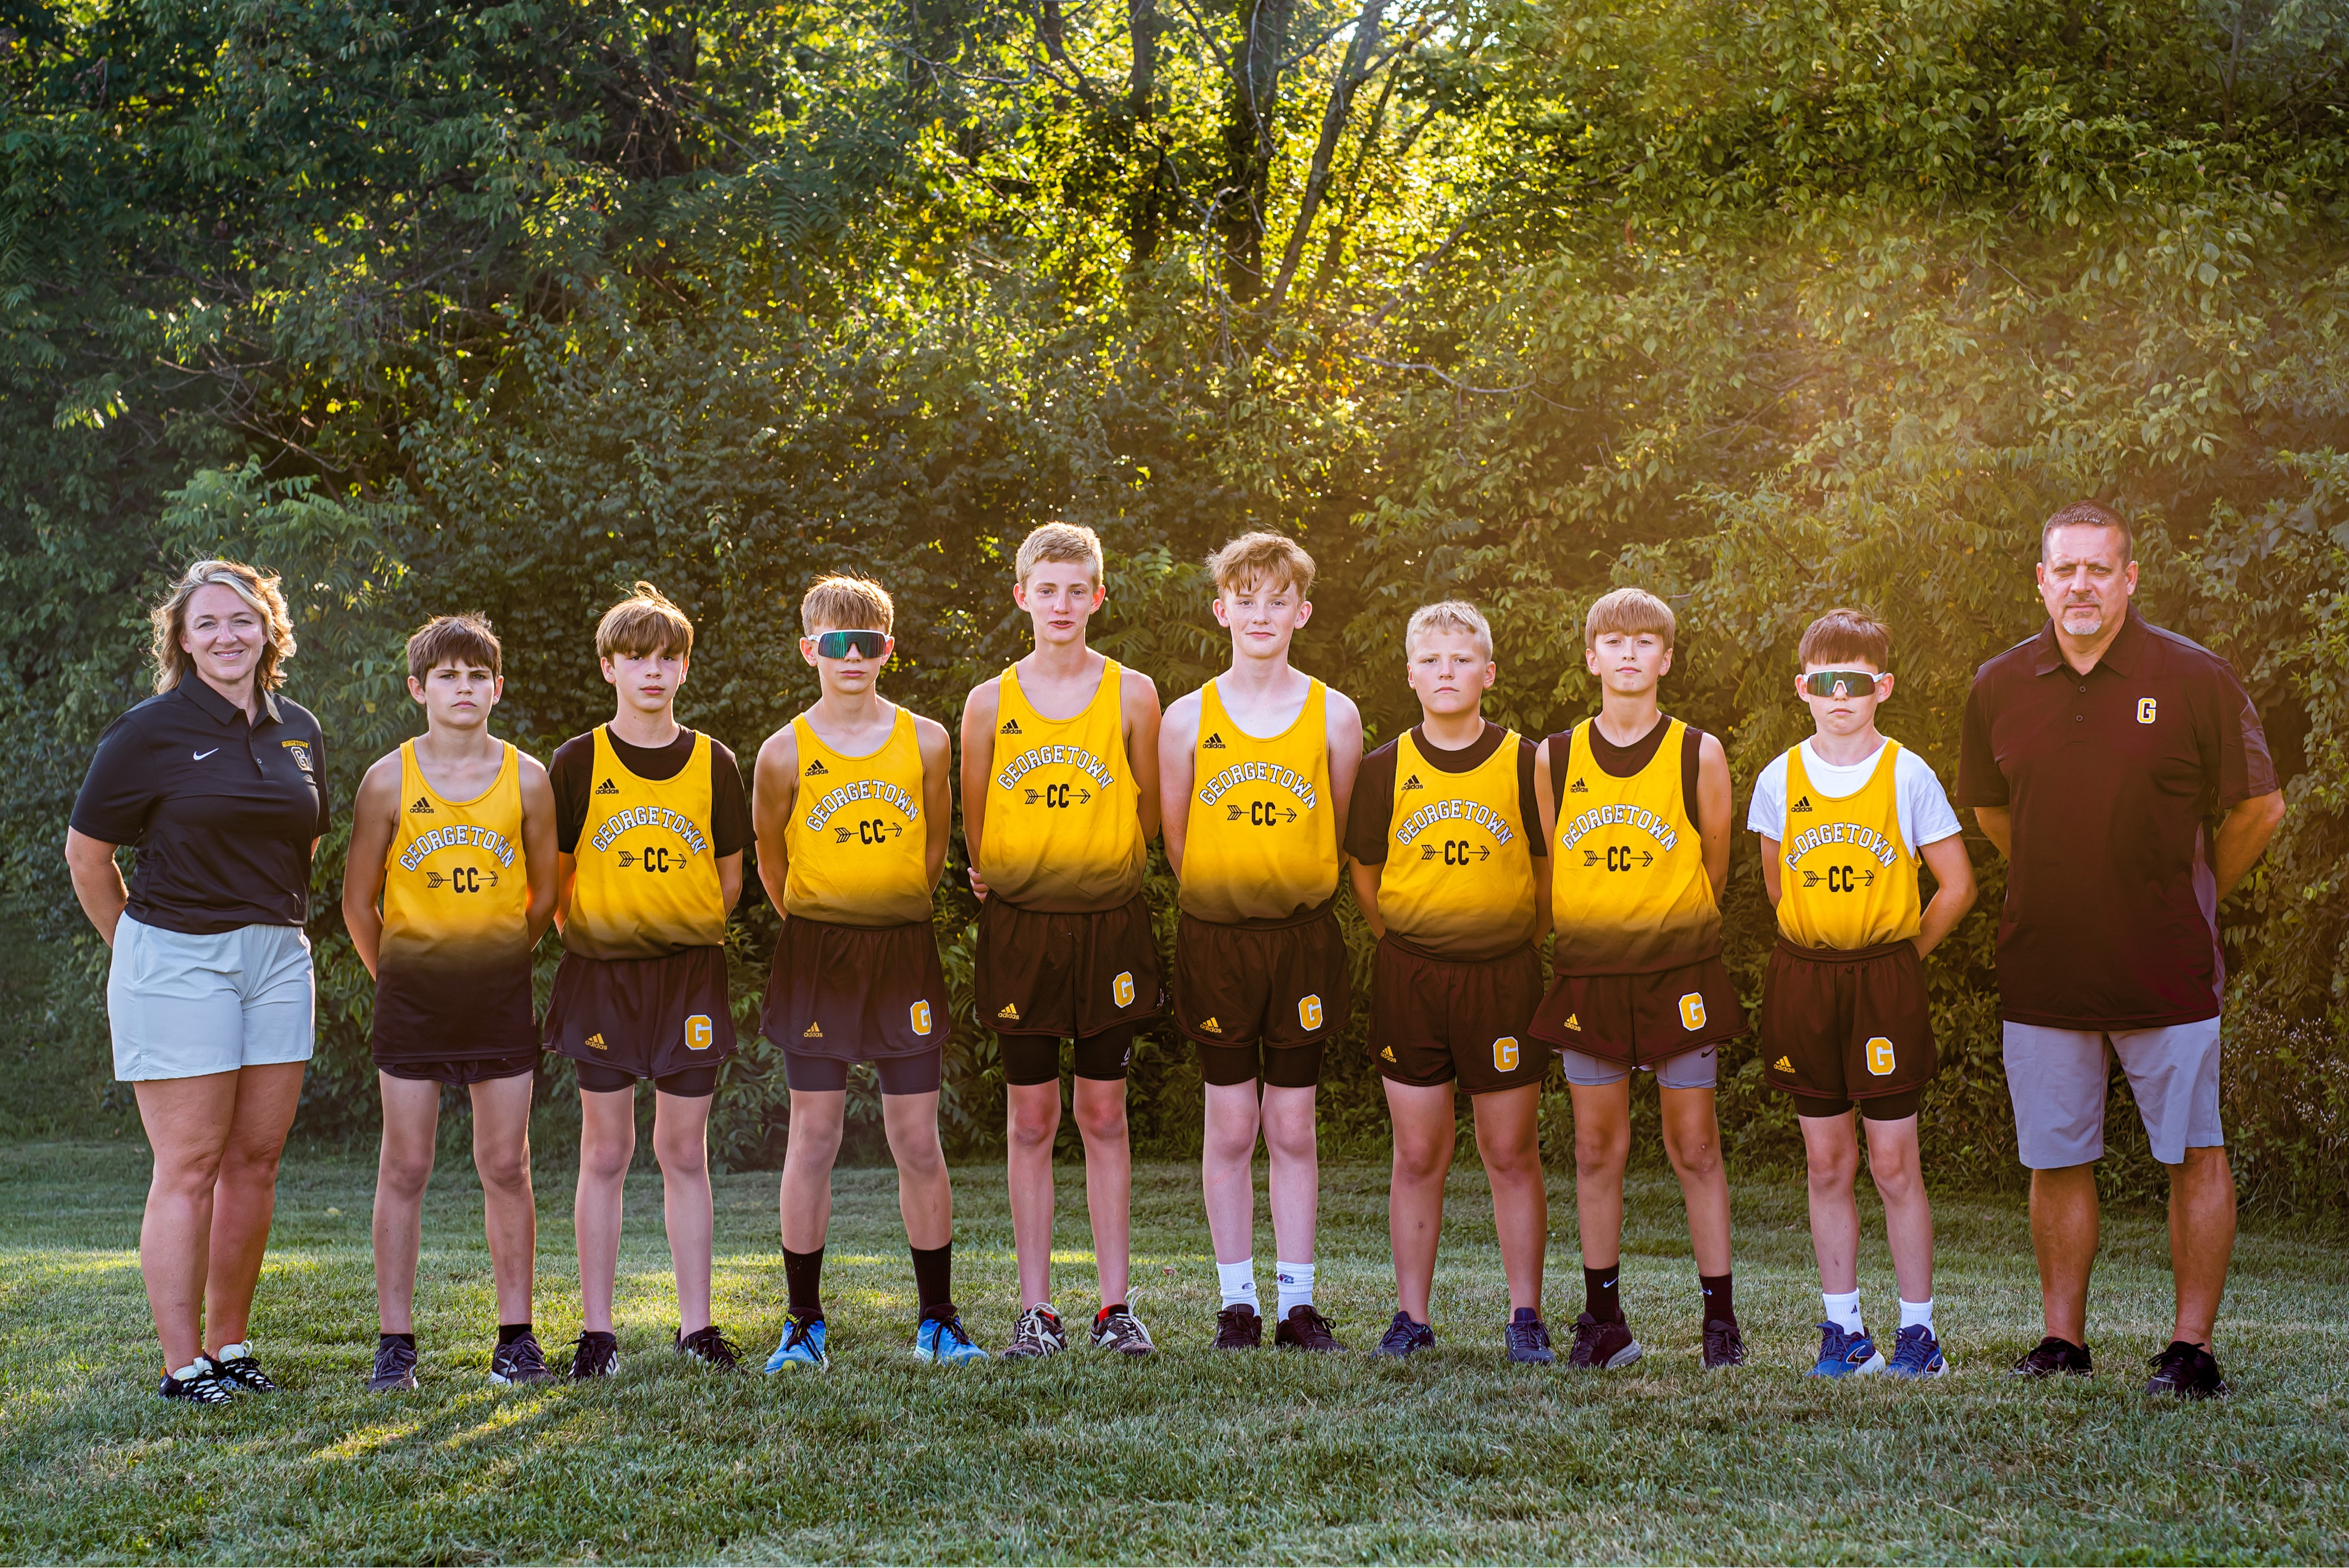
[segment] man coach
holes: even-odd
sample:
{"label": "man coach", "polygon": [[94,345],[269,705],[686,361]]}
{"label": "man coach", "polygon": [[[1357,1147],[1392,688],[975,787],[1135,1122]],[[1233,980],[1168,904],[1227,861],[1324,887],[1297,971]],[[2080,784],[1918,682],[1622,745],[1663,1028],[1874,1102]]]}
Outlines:
{"label": "man coach", "polygon": [[2218,903],[2256,863],[2285,810],[2259,718],[2228,662],[2193,642],[2147,624],[2129,608],[2138,578],[2128,523],[2105,506],[2079,501],[2046,521],[2036,577],[2051,624],[1980,668],[1965,712],[1958,796],[2011,864],[1997,941],[2004,1057],[2023,1163],[2032,1169],[2031,1226],[2042,1281],[2046,1338],[2014,1367],[2024,1377],[2090,1373],[2085,1299],[2099,1234],[2094,1162],[2101,1158],[2108,1064],[2119,1057],[2157,1159],[2170,1168],[2169,1222],[2177,1313],[2172,1342],[2154,1360],[2148,1392],[2199,1398],[2226,1392],[2209,1346],[2236,1229],[2235,1194],[2220,1120],[2220,1017],[2224,974],[2217,927]]}

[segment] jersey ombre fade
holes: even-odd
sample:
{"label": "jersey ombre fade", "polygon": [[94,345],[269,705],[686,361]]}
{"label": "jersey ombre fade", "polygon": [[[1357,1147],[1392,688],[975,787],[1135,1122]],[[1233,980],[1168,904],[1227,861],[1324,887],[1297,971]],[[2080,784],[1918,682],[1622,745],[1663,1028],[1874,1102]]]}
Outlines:
{"label": "jersey ombre fade", "polygon": [[[381,1047],[401,1056],[419,1052],[451,1060],[507,1054],[533,1047],[529,884],[523,842],[523,805],[518,752],[509,743],[492,784],[471,799],[450,800],[430,787],[409,741],[401,744],[398,823],[385,859],[375,1031]],[[511,1038],[517,1018],[523,1037]]]}
{"label": "jersey ombre fade", "polygon": [[1124,739],[1122,665],[1106,660],[1094,696],[1082,710],[1067,719],[1047,719],[1026,698],[1012,666],[999,677],[997,719],[978,871],[989,893],[1020,908],[1047,913],[1096,913],[1122,907],[1140,890],[1148,860],[1138,810],[1139,796]]}
{"label": "jersey ombre fade", "polygon": [[1825,796],[1809,779],[1800,745],[1787,754],[1785,835],[1779,847],[1781,898],[1777,909],[1779,930],[1790,942],[1810,948],[1854,950],[1916,937],[1922,926],[1918,858],[1906,848],[1900,826],[1898,774],[1899,744],[1887,739],[1866,784],[1848,796]]}
{"label": "jersey ombre fade", "polygon": [[1718,956],[1723,947],[1721,913],[1703,860],[1701,834],[1689,815],[1681,771],[1685,723],[1675,718],[1647,764],[1630,778],[1614,778],[1599,768],[1590,745],[1591,719],[1573,730],[1551,849],[1556,973],[1580,975],[1655,973]]}
{"label": "jersey ombre fade", "polygon": [[1297,718],[1278,735],[1259,739],[1238,728],[1221,701],[1216,681],[1202,687],[1198,738],[1194,747],[1194,782],[1180,884],[1179,907],[1193,918],[1225,924],[1295,920],[1327,903],[1335,892],[1340,862],[1328,758],[1326,686],[1314,679]]}
{"label": "jersey ombre fade", "polygon": [[1432,766],[1412,733],[1398,738],[1387,852],[1376,901],[1390,934],[1432,956],[1453,961],[1482,961],[1514,954],[1538,935],[1535,860],[1523,827],[1519,736],[1507,731],[1491,755],[1467,773],[1449,773]]}
{"label": "jersey ombre fade", "polygon": [[794,808],[786,826],[787,869],[783,904],[788,916],[875,929],[926,922],[932,912],[926,851],[928,824],[923,816],[924,768],[913,716],[900,707],[886,741],[866,756],[849,756],[826,744],[803,715],[791,721],[799,760]]}
{"label": "jersey ombre fade", "polygon": [[594,783],[575,853],[576,870],[563,937],[568,952],[600,960],[662,957],[686,949],[722,944],[727,913],[714,851],[709,737],[697,734],[689,760],[676,777],[663,781],[646,780],[622,766],[605,726],[594,730]]}

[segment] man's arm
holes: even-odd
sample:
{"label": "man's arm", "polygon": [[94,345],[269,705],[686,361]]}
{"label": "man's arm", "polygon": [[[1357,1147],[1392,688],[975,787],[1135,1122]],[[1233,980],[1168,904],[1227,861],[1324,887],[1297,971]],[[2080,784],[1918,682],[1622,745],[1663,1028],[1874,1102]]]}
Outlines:
{"label": "man's arm", "polygon": [[1379,911],[1378,897],[1382,880],[1383,862],[1367,864],[1349,858],[1348,867],[1354,896],[1374,936],[1381,938],[1385,935],[1385,923]]}
{"label": "man's arm", "polygon": [[[917,717],[914,720],[924,775],[924,810],[929,820],[925,841],[926,885],[935,889],[941,875],[950,844],[953,796],[953,747],[945,728],[934,720]],[[761,841],[762,870],[765,858],[764,841]]]}
{"label": "man's arm", "polygon": [[557,898],[558,840],[554,793],[546,769],[533,758],[523,754],[518,758],[523,811],[523,838],[528,883],[526,923],[529,945],[533,951],[553,920]]}
{"label": "man's arm", "polygon": [[1733,790],[1725,751],[1718,738],[1708,733],[1702,736],[1700,744],[1698,787],[1699,829],[1705,868],[1717,903],[1724,892],[1731,855],[1733,810]]}
{"label": "man's arm", "polygon": [[794,806],[797,779],[796,736],[792,726],[787,724],[764,741],[754,763],[751,808],[754,836],[759,856],[758,871],[763,886],[780,919],[787,919],[783,894],[788,872],[787,825]]}
{"label": "man's arm", "polygon": [[1202,703],[1196,692],[1180,697],[1166,710],[1159,730],[1159,790],[1162,812],[1161,827],[1170,868],[1180,878],[1194,775],[1194,749]]}
{"label": "man's arm", "polygon": [[999,708],[999,690],[998,681],[984,681],[969,692],[959,728],[961,749],[960,772],[963,834],[969,863],[968,879],[975,894],[983,901],[988,893],[979,871],[983,825],[994,744],[994,730]]}
{"label": "man's arm", "polygon": [[357,792],[343,885],[342,914],[354,948],[372,977],[378,971],[382,924],[379,903],[388,852],[397,829],[400,763],[396,752],[372,764]]}
{"label": "man's arm", "polygon": [[1140,672],[1123,668],[1121,698],[1125,743],[1137,789],[1137,810],[1144,843],[1159,834],[1162,809],[1159,789],[1159,733],[1162,713],[1154,680]]}
{"label": "man's arm", "polygon": [[2281,790],[2246,799],[2232,808],[2222,820],[2212,851],[2213,872],[2220,898],[2224,898],[2247,876],[2264,851],[2287,811]]}
{"label": "man's arm", "polygon": [[2012,824],[2010,808],[2002,806],[1978,806],[1974,808],[1979,828],[2003,857],[2012,859]]}
{"label": "man's arm", "polygon": [[1358,707],[1348,696],[1329,688],[1325,703],[1326,740],[1331,787],[1335,841],[1341,851],[1346,841],[1347,820],[1354,785],[1363,757],[1363,728]]}
{"label": "man's arm", "polygon": [[1961,835],[1953,834],[1923,847],[1920,855],[1937,880],[1935,895],[1922,914],[1920,931],[1913,940],[1920,958],[1928,954],[1956,927],[1976,901],[1977,888],[1971,860]]}

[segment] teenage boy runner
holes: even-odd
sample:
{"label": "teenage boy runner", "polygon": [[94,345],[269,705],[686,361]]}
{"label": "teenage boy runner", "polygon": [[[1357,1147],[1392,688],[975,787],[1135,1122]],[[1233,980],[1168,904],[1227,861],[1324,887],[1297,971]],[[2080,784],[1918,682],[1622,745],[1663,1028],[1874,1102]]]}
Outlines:
{"label": "teenage boy runner", "polygon": [[655,1088],[654,1145],[664,1180],[665,1218],[678,1292],[678,1353],[728,1368],[739,1364],[740,1350],[709,1320],[712,1211],[705,1129],[720,1064],[736,1050],[723,944],[726,922],[741,888],[742,851],[753,838],[746,793],[731,750],[677,723],[673,704],[688,671],[694,628],[686,615],[648,583],[637,583],[634,594],[605,614],[595,637],[602,674],[616,689],[615,718],[556,749],[550,771],[556,801],[561,895],[556,918],[565,946],[544,1026],[547,1047],[575,1061],[584,1118],[574,1219],[585,1312],[569,1376],[578,1379],[615,1373],[619,1351],[611,1319],[625,1181],[636,1147],[634,1100],[637,1079],[651,1078]]}
{"label": "teenage boy runner", "polygon": [[368,1388],[378,1391],[417,1388],[413,1299],[419,1249],[421,1201],[433,1167],[441,1085],[465,1088],[473,1109],[474,1163],[481,1180],[500,1323],[489,1376],[502,1385],[552,1379],[531,1325],[535,1222],[527,1128],[539,1053],[532,987],[532,952],[552,919],[556,895],[555,806],[545,769],[487,728],[502,687],[500,642],[478,615],[434,618],[408,641],[409,694],[425,711],[428,731],[372,765],[357,792],[342,908],[355,950],[378,982],[370,1045],[382,1098],[383,1125],[373,1228],[380,1334]]}
{"label": "teenage boy runner", "polygon": [[893,651],[894,603],[874,582],[833,575],[816,582],[802,598],[801,655],[819,673],[819,700],[764,742],[756,763],[753,799],[761,877],[782,920],[762,1013],[761,1032],[783,1051],[792,1109],[780,1203],[790,1317],[765,1370],[827,1366],[820,1280],[851,1062],[875,1064],[920,1305],[914,1350],[924,1360],[954,1362],[987,1357],[964,1331],[951,1297],[952,1198],[936,1122],[943,1059],[952,1014],[930,914],[952,828],[951,744],[943,727],[879,696],[875,685]]}
{"label": "teenage boy runner", "polygon": [[1090,1334],[1094,1346],[1142,1357],[1155,1347],[1130,1305],[1129,1258],[1131,1166],[1125,1083],[1137,1026],[1164,1006],[1153,919],[1141,891],[1149,839],[1158,831],[1158,696],[1153,681],[1087,647],[1086,624],[1105,600],[1102,552],[1093,530],[1056,521],[1032,531],[1016,555],[1013,597],[1032,621],[1035,651],[969,693],[961,722],[963,821],[973,889],[979,898],[974,987],[980,1022],[998,1033],[1007,1080],[1007,1172],[1023,1309],[1004,1355],[1027,1359],[1064,1350],[1067,1337],[1051,1299],[1050,1269],[1055,1194],[1051,1156],[1061,1113],[1060,1040],[1071,1041],[1073,1109],[1085,1150],[1087,1193],[1102,1301]]}
{"label": "teenage boy runner", "polygon": [[1630,1071],[1653,1071],[1659,1082],[1663,1142],[1682,1185],[1702,1297],[1702,1365],[1709,1369],[1742,1363],[1744,1354],[1733,1306],[1729,1199],[1714,1110],[1717,1046],[1745,1031],[1736,990],[1723,965],[1720,900],[1730,857],[1733,805],[1726,756],[1718,739],[1660,713],[1657,685],[1671,665],[1676,619],[1661,598],[1630,587],[1601,596],[1586,617],[1586,664],[1603,689],[1600,713],[1544,743],[1536,776],[1553,875],[1554,979],[1530,1032],[1560,1050],[1575,1113],[1578,1212],[1587,1295],[1570,1360],[1578,1368],[1627,1367],[1643,1354],[1622,1315],[1619,1288],[1623,1177],[1630,1147]]}
{"label": "teenage boy runner", "polygon": [[[1893,689],[1888,627],[1859,611],[1837,608],[1815,620],[1801,637],[1796,696],[1810,708],[1816,732],[1765,768],[1755,786],[1747,827],[1760,836],[1766,889],[1777,912],[1779,936],[1769,964],[1758,1028],[1766,1082],[1793,1095],[1807,1152],[1811,1226],[1826,1313],[1814,1376],[1835,1377],[1886,1371],[1901,1377],[1941,1377],[1949,1368],[1932,1327],[1930,1211],[1920,1171],[1918,1112],[1923,1088],[1938,1071],[1922,958],[1951,931],[1974,902],[1975,882],[1957,818],[1930,764],[1877,731],[1874,714]],[[1855,1106],[1867,1129],[1869,1171],[1881,1198],[1899,1294],[1899,1326],[1889,1365],[1865,1329],[1857,1300]],[[1920,901],[1920,859],[1937,878],[1930,905]]]}
{"label": "teenage boy runner", "polygon": [[1253,1155],[1260,1128],[1269,1155],[1268,1195],[1278,1251],[1278,1347],[1329,1352],[1342,1348],[1313,1301],[1318,1191],[1315,1100],[1325,1042],[1343,1029],[1350,1008],[1349,962],[1333,906],[1348,802],[1361,759],[1361,722],[1355,703],[1288,665],[1291,639],[1309,617],[1313,560],[1292,541],[1264,531],[1235,538],[1207,560],[1217,591],[1214,614],[1233,634],[1232,667],[1169,707],[1159,740],[1167,859],[1181,882],[1174,1001],[1176,1025],[1197,1047],[1206,1088],[1203,1185],[1224,1305],[1217,1320],[1217,1349],[1257,1348],[1263,1333],[1253,1267]]}
{"label": "teenage boy runner", "polygon": [[1454,601],[1423,606],[1412,615],[1404,637],[1406,677],[1423,708],[1422,724],[1365,757],[1351,795],[1346,846],[1355,895],[1379,943],[1374,960],[1371,1050],[1382,1077],[1394,1130],[1390,1225],[1400,1307],[1375,1354],[1400,1357],[1433,1346],[1429,1301],[1455,1132],[1454,1086],[1472,1096],[1479,1149],[1487,1171],[1512,1312],[1503,1336],[1511,1361],[1547,1364],[1556,1360],[1539,1309],[1548,1213],[1538,1143],[1539,1095],[1548,1054],[1529,1046],[1526,1029],[1545,989],[1536,940],[1549,920],[1549,882],[1535,778],[1535,744],[1481,717],[1481,697],[1496,677],[1489,624],[1472,604]]}

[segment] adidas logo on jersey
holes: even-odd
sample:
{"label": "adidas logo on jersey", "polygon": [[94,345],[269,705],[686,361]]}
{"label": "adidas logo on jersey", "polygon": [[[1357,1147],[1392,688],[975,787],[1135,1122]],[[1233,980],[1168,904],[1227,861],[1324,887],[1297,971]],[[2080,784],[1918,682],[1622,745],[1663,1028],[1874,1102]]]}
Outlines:
{"label": "adidas logo on jersey", "polygon": [[594,1049],[603,1050],[607,1048],[603,1035],[599,1032],[589,1036],[584,1043]]}
{"label": "adidas logo on jersey", "polygon": [[803,1032],[802,1038],[823,1038],[823,1037],[819,1022],[812,1022]]}
{"label": "adidas logo on jersey", "polygon": [[1413,774],[1408,778],[1399,786],[1398,792],[1423,789],[1424,786],[1417,775]]}
{"label": "adidas logo on jersey", "polygon": [[617,794],[619,792],[612,780],[607,778],[599,783],[594,792],[597,795]]}
{"label": "adidas logo on jersey", "polygon": [[1815,809],[1806,794],[1787,808],[1790,812],[1813,812]]}
{"label": "adidas logo on jersey", "polygon": [[1782,1055],[1773,1065],[1774,1070],[1789,1073],[1793,1071],[1791,1061],[1788,1057]]}
{"label": "adidas logo on jersey", "polygon": [[428,798],[419,796],[408,810],[410,814],[435,814],[435,810]]}
{"label": "adidas logo on jersey", "polygon": [[816,777],[827,775],[829,771],[819,758],[810,762],[804,772],[804,777]]}
{"label": "adidas logo on jersey", "polygon": [[1199,1026],[1202,1030],[1218,1034],[1222,1033],[1219,1022],[1214,1016],[1203,1020]]}
{"label": "adidas logo on jersey", "polygon": [[1571,782],[1568,793],[1585,793],[1588,792],[1587,785],[1583,779],[1578,777]]}
{"label": "adidas logo on jersey", "polygon": [[1213,732],[1201,744],[1201,749],[1225,749],[1227,746],[1219,732]]}
{"label": "adidas logo on jersey", "polygon": [[999,733],[1007,736],[1018,736],[1023,733],[1016,719],[1007,718],[999,727]]}
{"label": "adidas logo on jersey", "polygon": [[1000,1020],[1015,1022],[1019,1020],[1019,1011],[1015,1003],[1008,1003],[995,1015]]}

